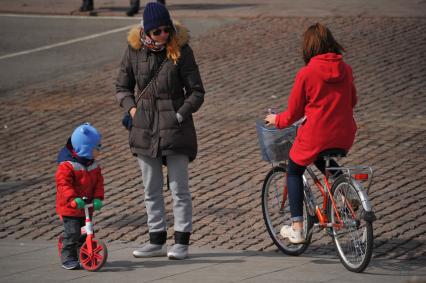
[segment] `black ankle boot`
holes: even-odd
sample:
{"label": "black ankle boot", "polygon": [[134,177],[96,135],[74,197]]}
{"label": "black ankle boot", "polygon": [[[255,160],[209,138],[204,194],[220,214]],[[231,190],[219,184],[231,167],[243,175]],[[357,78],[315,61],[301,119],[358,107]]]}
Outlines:
{"label": "black ankle boot", "polygon": [[165,231],[160,231],[158,232],[149,232],[149,237],[151,245],[152,244],[159,245],[163,245],[166,243],[167,237],[167,232]]}
{"label": "black ankle boot", "polygon": [[91,11],[94,9],[93,0],[83,0],[82,6],[81,6],[79,10],[82,12]]}
{"label": "black ankle boot", "polygon": [[133,15],[138,13],[139,11],[140,5],[140,1],[138,0],[131,0],[130,5],[130,7],[128,11],[126,12],[127,16],[133,16]]}
{"label": "black ankle boot", "polygon": [[182,232],[176,231],[174,232],[175,244],[188,245],[189,245],[190,235],[192,233],[188,232]]}

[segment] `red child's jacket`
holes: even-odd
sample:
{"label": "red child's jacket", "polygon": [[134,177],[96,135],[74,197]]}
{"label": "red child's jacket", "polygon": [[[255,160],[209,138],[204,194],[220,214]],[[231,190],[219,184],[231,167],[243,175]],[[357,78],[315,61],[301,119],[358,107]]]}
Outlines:
{"label": "red child's jacket", "polygon": [[58,163],[59,163],[56,174],[56,188],[57,192],[56,197],[56,212],[60,217],[64,216],[85,217],[84,210],[71,207],[71,203],[75,198],[79,197],[81,198],[86,197],[88,198],[87,202],[91,202],[96,198],[103,200],[104,196],[104,182],[100,167],[96,161],[82,162],[80,158],[77,157],[68,143],[61,151],[58,157]]}
{"label": "red child's jacket", "polygon": [[353,115],[353,109],[357,102],[356,90],[354,84],[352,70],[350,66],[343,62],[342,56],[334,53],[328,53],[313,57],[307,66],[303,67],[298,73],[288,101],[288,108],[277,116],[275,125],[278,129],[287,127],[304,116],[306,116],[306,122],[299,128],[296,139],[290,151],[290,158],[299,165],[306,166],[312,163],[321,151],[332,148],[350,149],[355,139],[356,125]]}

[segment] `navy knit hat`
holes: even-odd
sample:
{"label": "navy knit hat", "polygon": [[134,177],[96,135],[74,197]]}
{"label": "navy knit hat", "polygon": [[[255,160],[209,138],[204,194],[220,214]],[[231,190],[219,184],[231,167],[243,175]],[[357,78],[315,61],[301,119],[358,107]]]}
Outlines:
{"label": "navy knit hat", "polygon": [[146,33],[161,26],[172,26],[173,24],[169,13],[166,7],[163,5],[159,3],[155,2],[150,2],[145,6],[143,14],[143,22],[144,32]]}

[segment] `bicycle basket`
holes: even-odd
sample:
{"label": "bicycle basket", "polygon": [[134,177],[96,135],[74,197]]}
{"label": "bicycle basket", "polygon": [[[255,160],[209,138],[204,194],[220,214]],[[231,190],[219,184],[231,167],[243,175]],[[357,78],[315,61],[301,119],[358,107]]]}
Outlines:
{"label": "bicycle basket", "polygon": [[277,162],[287,160],[289,156],[289,152],[291,148],[293,142],[296,136],[297,128],[298,127],[292,126],[282,129],[278,129],[274,127],[269,127],[265,125],[263,121],[256,121],[256,127],[261,154],[263,160],[269,162]]}

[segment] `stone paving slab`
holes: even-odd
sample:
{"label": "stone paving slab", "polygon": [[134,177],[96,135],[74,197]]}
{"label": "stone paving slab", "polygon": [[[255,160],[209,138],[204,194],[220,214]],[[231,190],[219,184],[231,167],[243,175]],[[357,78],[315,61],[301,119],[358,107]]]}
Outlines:
{"label": "stone paving slab", "polygon": [[109,255],[106,263],[99,272],[88,272],[84,270],[76,270],[68,271],[61,268],[54,241],[26,240],[0,240],[0,276],[3,282],[13,283],[34,281],[43,282],[131,282],[263,282],[357,282],[375,283],[384,282],[412,282],[420,283],[426,281],[426,267],[417,261],[380,259],[373,261],[368,269],[362,274],[347,272],[337,259],[328,256],[288,257],[272,252],[258,252],[200,248],[190,247],[191,256],[185,261],[169,260],[163,257],[147,259],[137,259],[130,256],[134,246],[129,244],[109,243],[107,246]]}
{"label": "stone paving slab", "polygon": [[[425,2],[413,0],[349,0],[345,1],[333,0],[320,1],[304,0],[295,1],[291,0],[212,0],[208,1],[192,0],[167,0],[167,5],[173,16],[197,18],[255,18],[261,16],[300,17],[331,16],[335,17],[360,16],[372,17],[376,16],[397,17],[426,17]],[[52,15],[99,16],[124,16],[129,6],[129,0],[94,0],[95,11],[82,13],[78,11],[82,1],[57,0],[53,1],[37,0],[2,0],[0,6],[0,13],[48,14]],[[145,3],[152,0],[141,1],[141,11],[135,16],[141,16],[142,10]]]}
{"label": "stone paving slab", "polygon": [[[426,118],[426,37],[423,31],[426,27],[426,18],[349,18],[261,17],[236,24],[231,24],[194,39],[192,43],[207,92],[205,103],[195,117],[199,143],[199,157],[190,166],[190,183],[193,194],[194,216],[194,232],[191,240],[195,247],[264,251],[276,250],[266,231],[262,218],[260,195],[263,179],[271,166],[260,160],[254,122],[263,116],[270,106],[284,109],[296,72],[303,64],[299,51],[301,36],[307,26],[317,21],[328,24],[335,36],[347,49],[346,61],[353,66],[359,98],[356,114],[359,128],[355,145],[343,163],[371,165],[375,170],[375,179],[369,194],[378,218],[374,225],[376,259],[415,259],[426,262]],[[84,121],[89,121],[99,128],[104,137],[102,159],[106,188],[105,208],[95,216],[98,237],[109,241],[141,243],[147,240],[147,231],[141,179],[136,160],[128,152],[127,133],[120,125],[122,113],[114,101],[114,82],[118,67],[109,63],[81,80],[65,77],[48,84],[33,85],[0,96],[1,109],[0,114],[0,181],[14,185],[0,191],[0,239],[55,239],[62,231],[54,210],[55,200],[54,172],[56,155],[74,127]],[[316,233],[307,254],[314,255],[335,254],[331,241],[321,233]],[[165,192],[169,226],[172,227],[171,199],[170,192]],[[169,242],[173,231],[169,228]]]}

